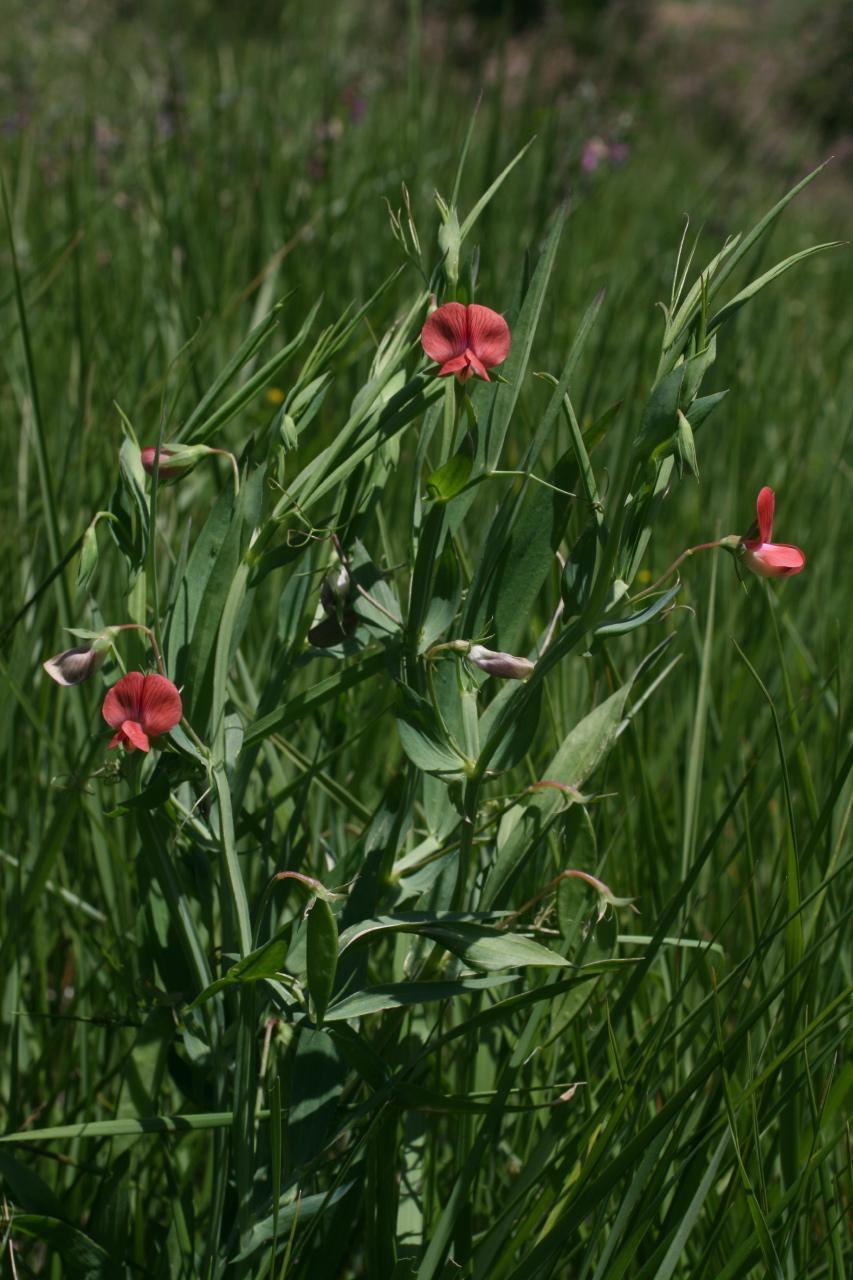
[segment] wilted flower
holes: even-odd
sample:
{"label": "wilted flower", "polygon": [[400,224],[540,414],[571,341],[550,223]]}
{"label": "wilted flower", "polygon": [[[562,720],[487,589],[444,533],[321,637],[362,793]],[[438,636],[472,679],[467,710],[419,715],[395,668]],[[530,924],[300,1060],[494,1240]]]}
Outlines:
{"label": "wilted flower", "polygon": [[147,752],[150,748],[149,739],[158,737],[168,732],[181,720],[183,712],[181,698],[176,686],[163,675],[131,672],[120,679],[107,693],[102,706],[102,714],[106,722],[117,731],[109,744],[110,748],[122,744],[128,752],[138,748]]}
{"label": "wilted flower", "polygon": [[801,571],[805,567],[806,557],[802,550],[795,546],[784,544],[775,544],[771,542],[775,502],[775,495],[772,489],[766,486],[759,491],[756,505],[757,513],[756,527],[741,541],[743,561],[752,572],[763,577],[778,577],[791,576]]}
{"label": "wilted flower", "polygon": [[458,381],[465,382],[474,374],[490,382],[487,369],[503,362],[508,355],[511,343],[509,327],[501,315],[487,307],[476,304],[465,306],[457,302],[451,302],[438,307],[427,319],[421,332],[421,342],[426,355],[440,364],[439,376],[456,375]]}
{"label": "wilted flower", "polygon": [[83,646],[67,650],[49,659],[42,664],[44,670],[57,684],[67,687],[79,684],[87,680],[94,672],[103,657],[103,652],[87,646]]}
{"label": "wilted flower", "polygon": [[468,659],[478,667],[489,674],[503,678],[523,680],[527,678],[533,670],[535,664],[528,659],[499,651],[492,651],[479,644],[472,644],[467,653]]}

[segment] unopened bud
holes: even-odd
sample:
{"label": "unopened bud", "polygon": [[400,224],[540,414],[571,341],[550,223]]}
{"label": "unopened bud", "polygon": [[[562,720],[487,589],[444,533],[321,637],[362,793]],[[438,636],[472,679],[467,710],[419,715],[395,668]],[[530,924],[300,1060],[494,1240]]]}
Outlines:
{"label": "unopened bud", "polygon": [[[161,447],[159,451],[160,462],[159,471],[159,480],[165,480],[173,478],[191,469],[204,457],[221,452],[204,445],[188,445],[190,446]],[[140,457],[143,468],[149,476],[154,474],[157,451],[156,447],[149,446],[141,450]],[[163,462],[168,458],[168,466]]]}
{"label": "unopened bud", "polygon": [[45,671],[57,684],[67,687],[82,683],[92,675],[103,657],[103,652],[93,647],[84,646],[67,650],[49,659],[42,664]]}
{"label": "unopened bud", "polygon": [[328,574],[321,585],[320,592],[320,598],[322,606],[328,615],[336,615],[340,605],[349,597],[351,580],[349,572],[345,565],[341,564],[338,569]]}
{"label": "unopened bud", "polygon": [[503,652],[490,650],[478,644],[473,644],[467,652],[468,659],[481,669],[491,675],[509,679],[525,680],[534,670],[535,664],[528,659]]}

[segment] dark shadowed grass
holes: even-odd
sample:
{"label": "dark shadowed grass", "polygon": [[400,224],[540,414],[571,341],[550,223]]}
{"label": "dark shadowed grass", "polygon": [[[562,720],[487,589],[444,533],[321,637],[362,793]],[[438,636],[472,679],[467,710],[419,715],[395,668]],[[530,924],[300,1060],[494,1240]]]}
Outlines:
{"label": "dark shadowed grass", "polygon": [[[504,386],[474,389],[473,464],[451,392],[418,362],[428,285],[442,288],[433,189],[450,199],[473,103],[416,22],[399,42],[411,60],[364,56],[367,39],[341,5],[321,38],[306,20],[250,36],[153,46],[136,25],[85,32],[46,93],[46,67],[64,29],[31,31],[37,104],[3,146],[10,226],[0,290],[3,539],[2,932],[3,1264],[11,1275],[554,1277],[844,1277],[850,1268],[848,1106],[850,719],[845,663],[850,407],[850,252],[839,248],[796,264],[726,323],[701,393],[729,392],[696,437],[699,483],[680,458],[658,511],[650,495],[663,463],[631,454],[654,383],[684,212],[692,216],[681,267],[701,226],[691,283],[733,232],[748,230],[807,168],[780,182],[651,126],[657,108],[641,106],[624,166],[582,174],[582,142],[597,126],[583,97],[483,96],[459,188],[462,217],[534,133],[537,139],[483,212],[462,248],[460,290],[506,313],[515,337]],[[82,688],[57,689],[39,663],[70,644],[65,631],[133,621],[154,625],[192,726],[145,760],[108,753],[99,703],[121,671],[113,658]],[[632,609],[585,593],[584,530],[599,544],[596,583],[639,595],[689,546],[748,529],[762,483],[777,490],[776,536],[806,549],[807,571],[788,582],[740,581],[730,557],[712,550],[686,560],[679,594],[638,629],[592,634]],[[822,207],[819,176],[751,250],[710,311],[784,258],[845,232]],[[520,689],[423,651],[452,637],[535,657],[562,594],[567,604],[545,672]],[[140,488],[123,414],[142,445],[202,439],[239,457],[239,498],[226,458],[208,458],[180,482]],[[323,651],[308,641],[324,577],[339,568],[335,531],[357,586],[355,636]],[[81,588],[77,547],[97,511],[97,565]],[[127,632],[117,648],[126,667],[151,667],[151,649]],[[567,868],[594,875],[632,905],[609,906]],[[620,525],[634,498],[649,499],[648,519]],[[382,201],[402,210],[407,260]],[[474,764],[447,783],[455,743]]]}

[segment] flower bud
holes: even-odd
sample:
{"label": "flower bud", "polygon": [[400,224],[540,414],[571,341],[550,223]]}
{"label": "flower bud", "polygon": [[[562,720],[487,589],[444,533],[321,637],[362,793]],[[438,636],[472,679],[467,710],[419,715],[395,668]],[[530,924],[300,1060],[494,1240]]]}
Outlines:
{"label": "flower bud", "polygon": [[[194,467],[204,457],[221,452],[204,445],[192,445],[184,446],[178,445],[170,448],[161,447],[159,451],[160,456],[159,479],[166,480],[178,476]],[[152,445],[141,450],[140,457],[143,468],[149,476],[154,474],[157,449]],[[169,460],[167,465],[163,464],[165,459]]]}
{"label": "flower bud", "polygon": [[522,680],[527,678],[533,671],[535,664],[527,659],[504,652],[490,650],[478,644],[473,644],[467,652],[468,659],[488,674],[504,678]]}
{"label": "flower bud", "polygon": [[337,615],[339,608],[349,595],[351,582],[349,571],[345,565],[341,564],[336,571],[330,572],[321,584],[320,593],[321,604],[328,615]]}
{"label": "flower bud", "polygon": [[84,646],[67,650],[49,659],[42,664],[45,671],[57,684],[67,687],[82,683],[92,675],[103,657],[103,652],[88,646]]}

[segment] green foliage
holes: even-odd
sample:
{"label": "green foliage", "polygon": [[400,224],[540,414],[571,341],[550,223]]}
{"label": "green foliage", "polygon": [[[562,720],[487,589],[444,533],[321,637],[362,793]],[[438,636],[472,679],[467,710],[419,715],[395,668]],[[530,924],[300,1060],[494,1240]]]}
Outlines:
{"label": "green foliage", "polygon": [[[0,1037],[2,1243],[10,1274],[85,1277],[450,1277],[511,1280],[842,1278],[853,1258],[844,1230],[850,979],[850,723],[844,665],[845,446],[849,443],[850,258],[827,239],[814,173],[785,197],[759,176],[745,192],[735,165],[652,129],[623,169],[576,178],[572,208],[565,207],[566,150],[586,108],[487,92],[474,115],[411,4],[406,73],[359,85],[365,44],[346,5],[325,26],[287,11],[288,79],[279,36],[186,51],[186,75],[173,85],[134,23],[77,111],[73,61],[50,59],[68,119],[36,118],[7,147],[4,261],[3,505],[10,606],[2,630]],[[432,294],[494,306],[508,317],[514,344],[491,382],[440,380],[418,341]],[[185,719],[148,754],[108,752],[100,702],[122,668],[154,670],[159,656],[181,691]],[[806,546],[808,568],[793,581],[741,585],[727,555],[701,546],[747,530],[763,483],[777,489],[777,537]],[[40,670],[71,628],[93,633],[129,622],[151,629],[111,632],[114,650],[87,685],[59,689]],[[186,443],[222,449],[176,479],[144,473],[138,446]],[[700,244],[674,252],[683,207],[708,224]],[[518,664],[519,681],[491,674],[481,652]]]}

